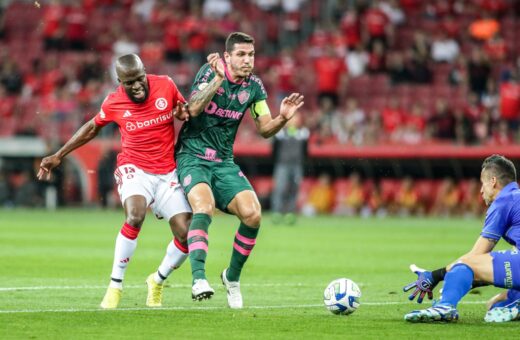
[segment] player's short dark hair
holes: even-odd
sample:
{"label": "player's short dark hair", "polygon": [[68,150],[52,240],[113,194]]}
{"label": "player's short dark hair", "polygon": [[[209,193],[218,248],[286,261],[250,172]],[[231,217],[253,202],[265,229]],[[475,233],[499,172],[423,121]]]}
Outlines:
{"label": "player's short dark hair", "polygon": [[490,171],[493,176],[497,177],[497,180],[500,185],[504,186],[512,182],[517,182],[516,169],[512,161],[501,155],[493,154],[485,159],[482,165],[482,170]]}
{"label": "player's short dark hair", "polygon": [[234,45],[243,43],[252,44],[255,42],[253,37],[245,33],[241,32],[234,32],[230,34],[229,34],[226,40],[225,47],[227,52],[230,53],[234,50]]}

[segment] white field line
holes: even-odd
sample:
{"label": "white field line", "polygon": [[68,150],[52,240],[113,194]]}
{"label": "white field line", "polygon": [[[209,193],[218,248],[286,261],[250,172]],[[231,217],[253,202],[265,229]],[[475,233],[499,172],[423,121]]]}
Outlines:
{"label": "white field line", "polygon": [[[0,287],[0,292],[19,291],[42,290],[61,290],[84,289],[106,289],[108,285],[79,285],[77,286],[37,286],[15,287]],[[252,283],[250,284],[242,284],[243,287],[312,287],[317,285],[307,284],[292,284],[266,283],[256,284]],[[165,287],[168,288],[191,288],[191,285],[185,284],[166,284]],[[143,285],[124,285],[124,289],[141,289],[146,288],[146,284],[143,283]]]}
{"label": "white field line", "polygon": [[[120,308],[108,311],[97,308],[89,309],[78,309],[74,308],[56,309],[42,309],[4,310],[0,310],[0,314],[33,313],[67,313],[90,312],[103,312],[134,311],[167,310],[175,311],[194,310],[220,310],[227,309],[227,307],[207,306],[195,306],[187,307],[175,306],[173,307],[149,308],[144,307],[128,308]],[[0,292],[24,291],[45,290],[64,290],[87,289],[106,289],[106,285],[81,285],[79,286],[38,286],[16,287],[0,287]],[[322,304],[297,304],[293,305],[274,305],[252,306],[246,307],[245,309],[257,310],[272,309],[307,308],[323,307]],[[310,284],[288,284],[266,283],[260,284],[243,284],[247,287],[302,287],[306,286],[310,287],[317,286]],[[363,305],[372,306],[401,305],[410,303],[409,301],[385,302],[363,302]],[[125,285],[124,289],[143,289],[146,285]],[[189,288],[192,286],[185,284],[172,284],[167,286],[173,288]],[[463,300],[462,304],[484,304],[486,301],[472,301],[464,302]]]}
{"label": "white field line", "polygon": [[[93,312],[102,312],[106,313],[132,311],[153,311],[157,310],[162,311],[179,311],[212,310],[226,310],[230,308],[222,306],[208,306],[204,307],[200,306],[193,306],[191,307],[171,307],[149,308],[144,307],[128,308],[120,308],[112,310],[104,310],[99,308],[93,309],[77,309],[73,308],[65,309],[41,309],[27,310],[29,309],[21,310],[0,310],[0,314],[10,314],[33,313],[70,313]],[[323,308],[323,304],[302,304],[300,305],[297,304],[293,305],[274,305],[252,306],[245,307],[244,310],[259,310],[278,309],[301,308],[316,308],[318,307]],[[363,305],[375,306],[398,305],[410,304],[409,300],[401,302],[362,302]],[[461,302],[458,304],[484,304],[486,301],[469,301],[467,302]]]}

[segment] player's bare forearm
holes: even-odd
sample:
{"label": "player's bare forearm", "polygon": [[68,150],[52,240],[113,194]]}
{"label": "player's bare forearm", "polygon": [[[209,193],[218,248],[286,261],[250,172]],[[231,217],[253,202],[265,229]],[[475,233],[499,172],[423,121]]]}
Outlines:
{"label": "player's bare forearm", "polygon": [[95,124],[94,119],[92,119],[84,124],[69,140],[65,145],[56,152],[56,156],[61,159],[76,149],[85,144],[97,136],[101,128]]}
{"label": "player's bare forearm", "polygon": [[194,117],[199,115],[201,113],[211,100],[222,83],[224,79],[217,75],[203,88],[199,91],[193,94],[190,98],[188,102],[189,114]]}
{"label": "player's bare forearm", "polygon": [[259,131],[262,137],[267,138],[269,138],[273,136],[277,133],[284,127],[288,120],[282,116],[280,115],[275,118],[263,123],[262,123],[259,118],[257,125]]}

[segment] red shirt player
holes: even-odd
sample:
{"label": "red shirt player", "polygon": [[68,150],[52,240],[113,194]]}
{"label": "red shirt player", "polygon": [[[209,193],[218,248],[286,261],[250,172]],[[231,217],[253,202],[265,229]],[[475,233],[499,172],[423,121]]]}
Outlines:
{"label": "red shirt player", "polygon": [[161,307],[163,282],[171,272],[182,264],[188,255],[187,238],[191,209],[178,182],[173,150],[174,139],[173,115],[181,119],[188,111],[182,106],[185,101],[172,80],[166,76],[146,75],[142,61],[136,54],[121,56],[116,63],[116,71],[120,85],[115,91],[107,96],[98,114],[82,126],[67,143],[54,154],[42,159],[37,177],[41,179],[49,179],[53,169],[60,165],[62,160],[66,155],[93,139],[104,126],[111,122],[118,124],[121,132],[122,150],[118,157],[115,173],[119,194],[125,211],[126,219],[116,240],[115,253],[110,284],[100,307],[107,309],[112,309],[117,307],[121,297],[124,273],[137,245],[137,237],[144,220],[148,205],[157,216],[167,218],[175,239],[169,244],[166,254],[157,272],[150,275],[146,281],[148,286],[147,307]]}

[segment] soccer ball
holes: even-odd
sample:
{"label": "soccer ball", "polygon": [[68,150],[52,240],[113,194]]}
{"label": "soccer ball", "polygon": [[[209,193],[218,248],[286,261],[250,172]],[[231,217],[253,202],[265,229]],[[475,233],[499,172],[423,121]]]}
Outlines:
{"label": "soccer ball", "polygon": [[334,314],[341,315],[348,315],[354,312],[360,305],[361,292],[356,283],[349,279],[345,278],[341,278],[332,281],[326,288],[324,292],[324,303],[326,308]]}

